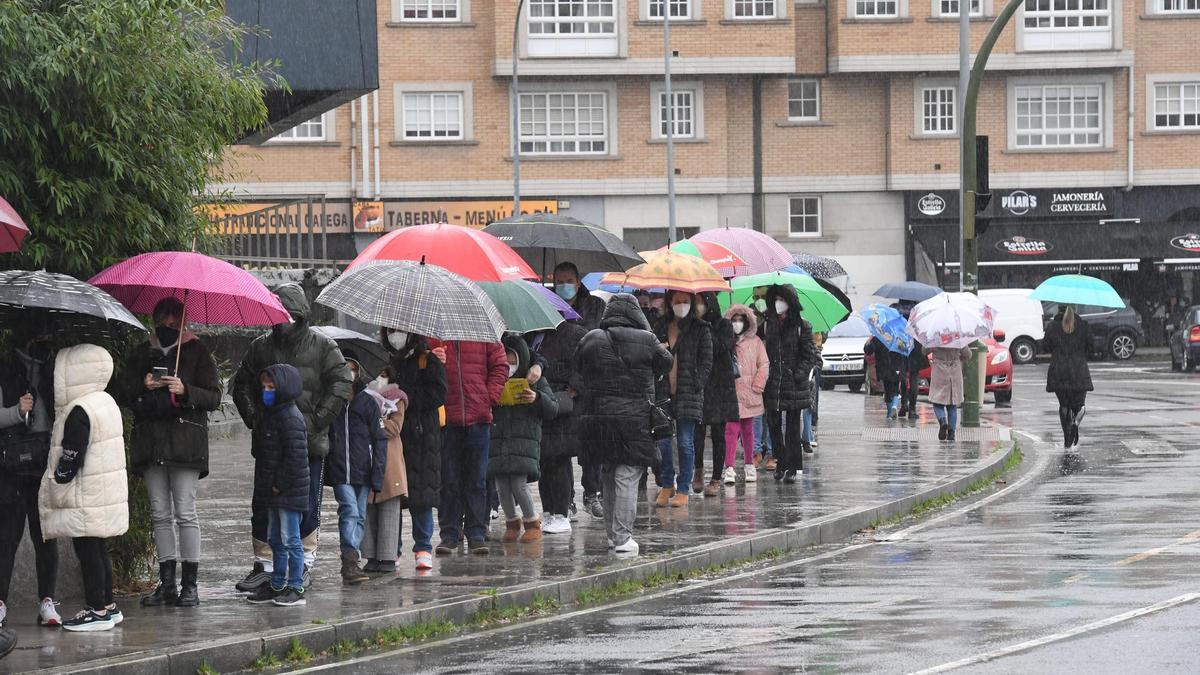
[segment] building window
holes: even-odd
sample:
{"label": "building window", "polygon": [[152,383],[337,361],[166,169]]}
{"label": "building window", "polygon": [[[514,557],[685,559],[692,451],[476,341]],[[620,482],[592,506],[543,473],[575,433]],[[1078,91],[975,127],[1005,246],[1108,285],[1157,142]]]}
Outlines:
{"label": "building window", "polygon": [[1102,105],[1103,86],[1098,84],[1072,85],[1018,86],[1014,88],[1016,124],[1015,146],[1019,148],[1044,148],[1097,147],[1103,145],[1105,136],[1103,126]]}
{"label": "building window", "polygon": [[790,197],[789,202],[789,236],[819,236],[821,232],[821,198],[817,196],[802,196],[800,197]]}
{"label": "building window", "polygon": [[608,35],[615,34],[616,28],[615,0],[529,0],[529,33],[533,36]]}
{"label": "building window", "polygon": [[1034,30],[1054,30],[1069,29],[1074,30],[1107,29],[1109,25],[1110,6],[1108,0],[1025,0],[1024,11],[1024,28]]}
{"label": "building window", "polygon": [[763,18],[775,18],[777,9],[775,0],[734,0],[733,5],[733,17],[738,19]]}
{"label": "building window", "polygon": [[401,21],[408,21],[417,22],[424,21],[435,22],[460,20],[459,0],[401,0],[401,11],[400,15]]}
{"label": "building window", "polygon": [[325,115],[321,115],[296,126],[275,136],[270,140],[288,142],[309,142],[326,141]]}
{"label": "building window", "polygon": [[898,0],[855,0],[854,6],[856,17],[898,17]]}
{"label": "building window", "polygon": [[788,82],[788,116],[790,120],[803,121],[812,121],[820,119],[820,82],[816,80],[794,80]]}
{"label": "building window", "polygon": [[953,134],[956,130],[955,96],[956,92],[955,87],[929,87],[921,89],[921,130],[923,134]]}
{"label": "building window", "polygon": [[460,140],[464,138],[464,128],[463,95],[459,92],[419,92],[403,94],[403,139],[408,140]]}
{"label": "building window", "polygon": [[1200,82],[1184,82],[1180,83],[1170,83],[1156,84],[1154,88],[1154,127],[1162,129],[1200,129]]}
{"label": "building window", "polygon": [[[694,90],[674,90],[671,95],[674,100],[673,113],[674,117],[673,138],[696,138],[696,95]],[[659,91],[657,105],[657,136],[666,138],[668,127],[668,119],[667,96],[665,91]]]}
{"label": "building window", "polygon": [[648,9],[648,16],[652,19],[661,19],[663,16],[663,7],[664,3],[668,5],[670,9],[670,16],[672,20],[676,19],[687,20],[693,18],[691,15],[691,0],[649,0]]}
{"label": "building window", "polygon": [[[939,0],[939,16],[944,17],[955,17],[959,16],[959,0]],[[971,0],[970,16],[982,16],[982,5],[981,0]]]}
{"label": "building window", "polygon": [[1161,9],[1159,11],[1163,13],[1200,13],[1200,0],[1158,0]]}
{"label": "building window", "polygon": [[570,154],[603,154],[608,153],[607,92],[540,92],[520,94],[520,132],[519,137],[520,153],[527,154],[565,155]]}

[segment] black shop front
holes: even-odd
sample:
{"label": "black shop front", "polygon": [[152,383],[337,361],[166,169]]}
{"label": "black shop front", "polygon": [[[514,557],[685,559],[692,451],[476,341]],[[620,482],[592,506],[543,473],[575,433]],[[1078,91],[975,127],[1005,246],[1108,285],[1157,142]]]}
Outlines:
{"label": "black shop front", "polygon": [[[995,189],[984,215],[988,226],[978,237],[979,282],[981,288],[1033,288],[1047,278],[1058,274],[1081,273],[1103,278],[1116,288],[1142,316],[1152,343],[1159,341],[1162,332],[1156,329],[1176,303],[1200,302],[1200,186],[1134,188],[1131,192],[1112,187]],[[905,209],[907,232],[906,258],[909,276],[951,290],[958,288],[960,249],[958,190],[930,190],[906,192]]]}

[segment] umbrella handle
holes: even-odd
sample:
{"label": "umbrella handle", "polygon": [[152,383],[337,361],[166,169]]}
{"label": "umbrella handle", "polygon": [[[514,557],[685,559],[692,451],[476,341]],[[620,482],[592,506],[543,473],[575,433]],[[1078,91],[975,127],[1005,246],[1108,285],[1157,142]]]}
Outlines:
{"label": "umbrella handle", "polygon": [[178,377],[180,360],[182,347],[182,341],[183,333],[186,328],[186,302],[187,292],[185,289],[184,298],[184,305],[180,320],[179,334],[176,345],[176,356],[175,367],[173,372],[175,377]]}

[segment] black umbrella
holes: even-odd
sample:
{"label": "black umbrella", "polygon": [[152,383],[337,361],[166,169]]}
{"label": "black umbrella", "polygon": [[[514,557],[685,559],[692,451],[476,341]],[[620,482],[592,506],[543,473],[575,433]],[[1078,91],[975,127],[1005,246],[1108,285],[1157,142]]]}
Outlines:
{"label": "black umbrella", "polygon": [[578,267],[581,275],[591,272],[624,271],[644,262],[641,256],[616,235],[600,227],[564,215],[535,213],[516,216],[491,223],[484,230],[510,246],[546,279],[560,262],[572,262]]}
{"label": "black umbrella", "polygon": [[7,327],[17,327],[33,321],[64,338],[123,338],[135,332],[145,332],[145,328],[135,316],[110,294],[95,286],[66,275],[41,271],[10,270],[0,272],[0,323]]}
{"label": "black umbrella", "polygon": [[843,276],[847,274],[846,270],[833,258],[804,253],[792,253],[795,264],[814,277],[824,279],[839,276]]}
{"label": "black umbrella", "polygon": [[356,331],[334,326],[315,326],[314,330],[334,340],[342,351],[352,350],[368,379],[373,379],[383,372],[389,362],[389,354],[377,339]]}
{"label": "black umbrella", "polygon": [[833,295],[849,312],[853,312],[852,303],[848,296],[839,288],[827,280],[816,276],[812,277],[816,283]]}

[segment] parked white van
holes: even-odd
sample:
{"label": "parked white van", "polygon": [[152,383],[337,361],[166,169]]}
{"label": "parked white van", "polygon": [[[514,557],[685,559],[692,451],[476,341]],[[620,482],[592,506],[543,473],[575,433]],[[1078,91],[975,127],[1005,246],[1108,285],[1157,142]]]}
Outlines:
{"label": "parked white van", "polygon": [[1030,298],[1033,289],[993,289],[979,291],[978,295],[987,304],[997,311],[994,329],[1005,333],[1006,343],[1015,364],[1025,364],[1033,360],[1044,337],[1043,308],[1041,302]]}

